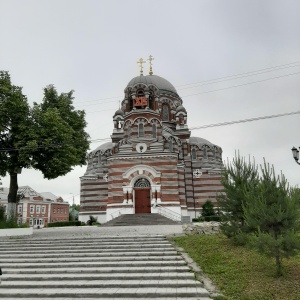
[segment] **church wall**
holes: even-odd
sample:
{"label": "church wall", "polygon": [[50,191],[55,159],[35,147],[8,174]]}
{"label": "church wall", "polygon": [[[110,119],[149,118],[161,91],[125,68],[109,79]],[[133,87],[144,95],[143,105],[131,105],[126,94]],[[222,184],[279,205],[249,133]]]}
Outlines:
{"label": "church wall", "polygon": [[81,206],[80,211],[81,213],[93,211],[96,212],[106,211],[107,199],[107,182],[106,182],[103,178],[103,177],[96,180],[90,181],[92,180],[83,180],[81,181],[81,185],[80,198],[81,196],[80,205]]}
{"label": "church wall", "polygon": [[[135,166],[140,165],[146,165],[154,168],[156,171],[161,172],[161,176],[160,181],[161,182],[157,183],[155,179],[154,185],[155,184],[160,184],[161,188],[160,197],[163,202],[175,202],[179,205],[178,188],[177,161],[176,155],[172,156],[171,155],[165,156],[162,155],[161,157],[145,157],[142,159],[138,157],[134,158],[126,158],[114,159],[108,162],[110,166],[109,179],[109,184],[108,203],[113,204],[122,203],[124,199],[123,190],[123,185],[129,185],[132,178],[125,180],[121,176],[129,169]],[[139,175],[138,172],[136,172],[137,179]]]}

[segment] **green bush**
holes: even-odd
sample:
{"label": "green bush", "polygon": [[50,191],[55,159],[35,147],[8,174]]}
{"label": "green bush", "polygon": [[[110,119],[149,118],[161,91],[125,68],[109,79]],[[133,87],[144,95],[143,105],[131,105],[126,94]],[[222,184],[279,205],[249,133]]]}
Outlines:
{"label": "green bush", "polygon": [[0,222],[3,221],[5,221],[5,210],[4,206],[0,205]]}
{"label": "green bush", "polygon": [[92,225],[92,226],[96,225],[100,225],[101,224],[97,221],[97,217],[95,217],[91,215],[89,217],[90,219],[85,223],[88,225]]}
{"label": "green bush", "polygon": [[58,227],[73,226],[81,226],[81,222],[79,221],[67,221],[65,222],[60,222],[48,223],[47,227]]}
{"label": "green bush", "polygon": [[16,218],[11,218],[6,220],[4,216],[4,219],[0,219],[0,229],[17,228],[28,228],[29,226],[29,224],[27,223],[17,224]]}

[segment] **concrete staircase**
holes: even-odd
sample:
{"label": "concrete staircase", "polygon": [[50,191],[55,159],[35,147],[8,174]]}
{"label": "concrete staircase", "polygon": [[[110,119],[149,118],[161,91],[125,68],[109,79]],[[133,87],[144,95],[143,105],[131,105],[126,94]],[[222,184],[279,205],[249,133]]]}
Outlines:
{"label": "concrete staircase", "polygon": [[181,223],[174,221],[159,214],[124,214],[108,222],[103,224],[102,226],[130,226],[149,225],[177,225]]}
{"label": "concrete staircase", "polygon": [[50,299],[70,300],[79,298],[84,299],[195,299],[207,300],[211,299],[208,292],[199,281],[194,280],[194,275],[187,266],[185,262],[164,236],[152,236],[120,237],[122,236],[90,238],[74,238],[38,239],[34,238],[14,239],[0,238],[0,262],[3,273],[0,288],[0,299]]}

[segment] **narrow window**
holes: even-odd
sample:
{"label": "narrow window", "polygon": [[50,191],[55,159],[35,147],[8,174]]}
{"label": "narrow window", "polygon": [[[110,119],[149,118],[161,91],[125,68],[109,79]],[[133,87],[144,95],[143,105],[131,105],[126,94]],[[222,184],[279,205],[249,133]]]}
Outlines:
{"label": "narrow window", "polygon": [[194,147],[192,150],[192,159],[195,160],[197,159],[197,155],[196,150]]}
{"label": "narrow window", "polygon": [[205,146],[203,149],[203,158],[206,159],[207,157],[207,150]]}
{"label": "narrow window", "polygon": [[139,137],[144,137],[144,124],[142,123],[141,122],[138,126]]}
{"label": "narrow window", "polygon": [[149,102],[149,108],[153,110],[154,110],[153,99],[152,91],[149,95],[148,104]]}
{"label": "narrow window", "polygon": [[152,134],[153,138],[156,138],[157,136],[157,129],[156,124],[153,124],[152,127]]}
{"label": "narrow window", "polygon": [[163,121],[169,121],[169,107],[167,105],[163,105],[162,110],[162,117]]}

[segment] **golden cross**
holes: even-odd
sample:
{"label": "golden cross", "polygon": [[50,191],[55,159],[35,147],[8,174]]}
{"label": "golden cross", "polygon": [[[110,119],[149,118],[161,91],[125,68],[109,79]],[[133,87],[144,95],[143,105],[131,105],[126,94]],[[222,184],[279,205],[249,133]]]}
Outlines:
{"label": "golden cross", "polygon": [[140,64],[140,75],[143,75],[143,65],[142,64],[147,62],[145,61],[144,61],[141,57],[137,63]]}
{"label": "golden cross", "polygon": [[150,64],[150,68],[149,75],[153,75],[152,66],[152,62],[154,59],[154,58],[151,54],[148,59],[148,60]]}

